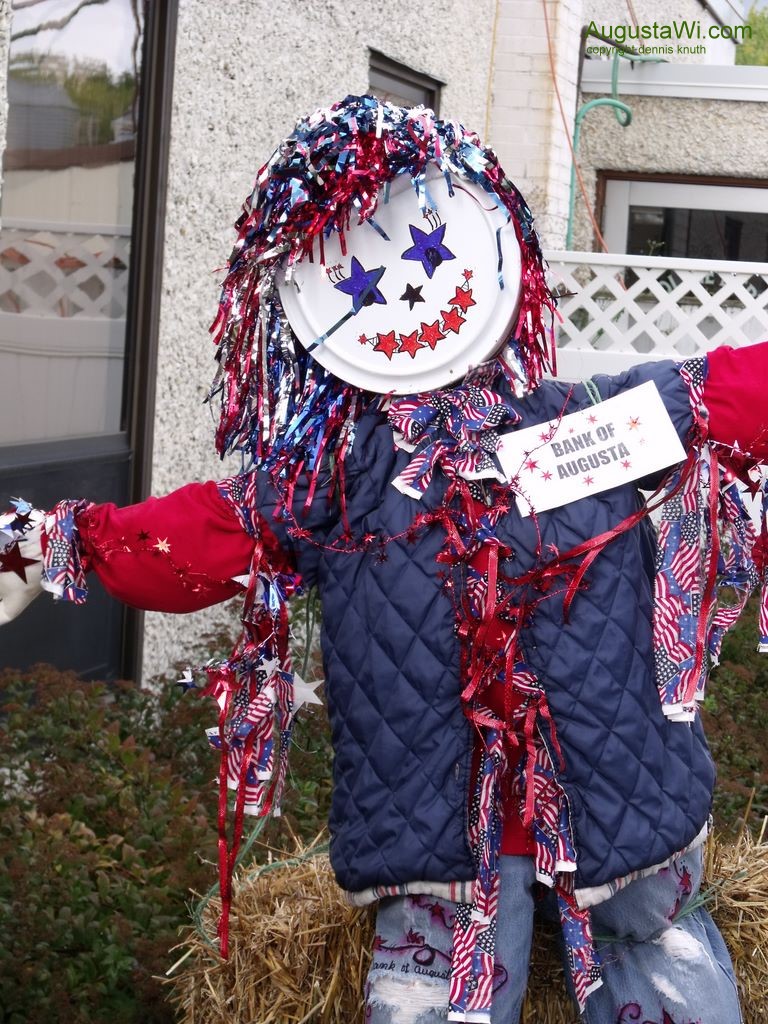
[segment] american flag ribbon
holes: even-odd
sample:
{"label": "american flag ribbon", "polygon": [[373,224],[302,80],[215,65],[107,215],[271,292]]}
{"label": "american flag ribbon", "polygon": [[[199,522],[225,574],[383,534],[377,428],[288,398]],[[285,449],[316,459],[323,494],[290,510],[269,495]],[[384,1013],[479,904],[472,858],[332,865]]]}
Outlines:
{"label": "american flag ribbon", "polygon": [[397,488],[415,498],[420,498],[429,486],[435,468],[439,466],[451,481],[459,476],[469,479],[484,477],[502,478],[495,457],[500,441],[500,430],[518,423],[521,417],[512,406],[487,385],[488,367],[481,367],[459,387],[393,399],[388,412],[388,419],[399,445],[414,452],[411,462],[393,482]]}
{"label": "american flag ribbon", "polygon": [[[242,836],[244,814],[279,814],[295,707],[293,677],[289,646],[288,598],[299,591],[299,576],[272,566],[261,537],[255,474],[227,479],[218,484],[220,496],[234,509],[247,533],[255,540],[242,617],[243,631],[228,659],[207,666],[208,684],[202,693],[213,698],[219,706],[219,727],[208,731],[210,741],[220,750],[219,795],[219,873],[222,909],[218,932],[223,957],[228,953],[228,929],[233,873]],[[227,832],[227,789],[237,790],[231,841]]]}
{"label": "american flag ribbon", "polygon": [[84,556],[77,526],[77,518],[94,505],[86,500],[65,500],[59,502],[47,516],[43,527],[46,537],[44,548],[42,586],[58,599],[80,604],[86,601],[88,591],[85,574]]}
{"label": "american flag ribbon", "polygon": [[[669,499],[662,505],[662,517],[657,529],[657,559],[654,591],[653,642],[657,686],[665,714],[677,721],[691,721],[704,697],[709,662],[717,663],[724,634],[740,616],[752,590],[763,581],[760,626],[761,637],[768,639],[768,568],[763,563],[763,551],[768,549],[758,538],[731,463],[740,453],[724,453],[707,442],[707,422],[703,406],[704,368],[701,360],[693,360],[681,366],[681,375],[688,385],[695,426],[692,441],[695,454],[694,462],[673,472],[665,484]],[[718,601],[725,590],[731,595],[727,604]],[[763,482],[763,508],[767,507]]]}
{"label": "american flag ribbon", "polygon": [[453,933],[454,943],[451,967],[448,1020],[489,1022],[494,980],[496,919],[499,895],[498,861],[501,838],[501,827],[497,796],[499,780],[507,764],[502,730],[489,729],[485,738],[481,765],[470,810],[469,837],[477,873],[472,889],[472,903],[458,903]]}

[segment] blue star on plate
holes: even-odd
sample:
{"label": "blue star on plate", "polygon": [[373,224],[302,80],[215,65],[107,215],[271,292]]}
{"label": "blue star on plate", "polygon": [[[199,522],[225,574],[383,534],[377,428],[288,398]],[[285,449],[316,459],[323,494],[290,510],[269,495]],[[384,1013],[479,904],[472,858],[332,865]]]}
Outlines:
{"label": "blue star on plate", "polygon": [[352,257],[349,277],[334,285],[335,288],[351,296],[353,301],[353,312],[358,313],[363,306],[369,306],[375,303],[386,304],[386,300],[377,286],[385,272],[384,266],[371,270],[365,270],[362,265],[356,257]]}
{"label": "blue star on plate", "polygon": [[429,233],[424,232],[414,225],[409,225],[410,234],[414,244],[402,253],[401,259],[421,262],[427,276],[431,279],[436,268],[446,260],[453,260],[456,256],[442,243],[447,225],[443,224]]}

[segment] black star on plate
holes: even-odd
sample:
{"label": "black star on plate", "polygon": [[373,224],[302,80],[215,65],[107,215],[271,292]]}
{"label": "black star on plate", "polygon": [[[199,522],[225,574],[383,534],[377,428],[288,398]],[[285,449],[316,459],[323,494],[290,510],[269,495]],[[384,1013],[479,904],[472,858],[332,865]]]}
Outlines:
{"label": "black star on plate", "polygon": [[421,293],[423,285],[413,287],[409,282],[406,287],[405,292],[400,297],[401,300],[408,301],[410,310],[413,310],[415,303],[425,301]]}

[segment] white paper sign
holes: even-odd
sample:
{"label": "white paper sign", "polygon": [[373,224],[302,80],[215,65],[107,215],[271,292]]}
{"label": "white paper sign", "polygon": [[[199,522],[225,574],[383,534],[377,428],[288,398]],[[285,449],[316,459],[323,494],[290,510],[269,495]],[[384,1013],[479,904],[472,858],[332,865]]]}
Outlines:
{"label": "white paper sign", "polygon": [[684,450],[654,382],[650,381],[589,408],[537,426],[505,434],[497,454],[508,482],[513,480],[523,497],[518,499],[518,509],[523,516],[548,510],[644,477],[685,459]]}

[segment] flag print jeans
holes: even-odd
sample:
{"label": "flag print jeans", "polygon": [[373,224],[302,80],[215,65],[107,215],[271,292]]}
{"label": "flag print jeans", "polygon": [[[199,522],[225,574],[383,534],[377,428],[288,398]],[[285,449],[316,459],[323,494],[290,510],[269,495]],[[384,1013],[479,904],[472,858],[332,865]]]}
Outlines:
{"label": "flag print jeans", "polygon": [[[603,985],[588,997],[581,1024],[742,1024],[731,959],[709,914],[697,899],[701,880],[703,847],[686,853],[656,875],[636,880],[592,910],[593,930],[603,965]],[[385,898],[378,908],[374,954],[366,988],[365,1024],[436,1024],[446,1020],[455,904],[428,895]],[[491,1024],[517,1024],[526,990],[537,886],[531,857],[501,857],[501,886],[496,945],[496,979]]]}

